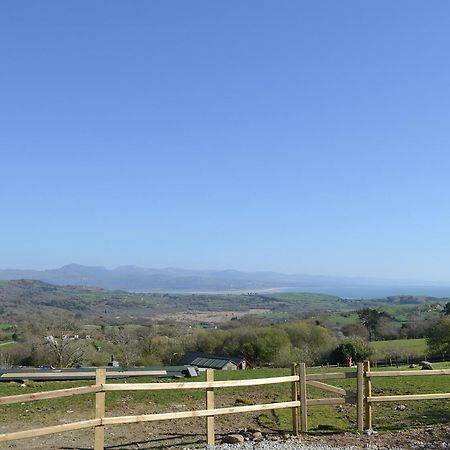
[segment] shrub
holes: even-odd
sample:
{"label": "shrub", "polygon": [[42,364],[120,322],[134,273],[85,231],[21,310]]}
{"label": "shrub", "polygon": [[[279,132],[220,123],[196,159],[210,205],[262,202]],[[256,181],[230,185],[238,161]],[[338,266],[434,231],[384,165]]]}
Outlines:
{"label": "shrub", "polygon": [[361,362],[370,357],[372,353],[372,350],[366,342],[361,339],[353,338],[339,344],[337,348],[332,352],[331,357],[332,362],[336,363],[345,364],[347,360],[350,356],[354,362]]}

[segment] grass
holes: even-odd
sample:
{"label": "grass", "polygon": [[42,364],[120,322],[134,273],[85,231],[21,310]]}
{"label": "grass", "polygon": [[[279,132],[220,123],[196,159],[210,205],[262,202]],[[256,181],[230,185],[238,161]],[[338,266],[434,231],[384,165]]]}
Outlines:
{"label": "grass", "polygon": [[6,342],[1,342],[0,345],[1,346],[3,347],[12,345],[16,343],[15,341],[10,341]]}
{"label": "grass", "polygon": [[[340,328],[346,325],[359,323],[358,316],[357,312],[337,312],[333,313],[327,313],[324,322],[330,326]],[[320,317],[320,315],[317,316]]]}
{"label": "grass", "polygon": [[[391,431],[450,422],[450,403],[446,400],[430,400],[426,401],[411,401],[374,404],[373,409],[373,426],[379,431]],[[372,394],[377,396],[402,394],[450,392],[449,376],[430,376],[424,377],[403,377],[377,378],[372,381]],[[342,406],[315,406],[308,408],[308,414],[309,430],[314,433],[342,432],[355,430],[356,416],[356,405],[344,405]],[[264,414],[259,417],[261,424],[270,428],[281,431],[291,431],[291,413],[287,410],[280,410],[273,413]],[[345,380],[331,380],[327,383],[355,392],[356,388],[356,379],[349,379]],[[334,395],[308,387],[308,398],[321,398]],[[308,369],[307,373],[322,372],[337,372],[348,369],[334,369]],[[450,368],[450,363],[433,364],[435,368]],[[400,404],[405,404],[406,410],[400,411],[395,409]],[[416,370],[404,366],[398,370]],[[379,370],[392,370],[384,368]]]}
{"label": "grass", "polygon": [[[79,417],[90,418],[94,416],[95,403],[93,394],[80,396],[10,405],[1,407],[0,420],[0,429],[12,431],[10,427],[22,427],[22,422],[41,426],[57,422],[61,415],[74,419]],[[169,391],[113,392],[107,393],[107,415],[124,415],[155,412],[178,411],[204,408],[205,390]],[[403,411],[394,410],[398,403],[375,404],[373,410],[373,423],[376,430],[385,431],[450,422],[450,402],[445,400],[437,401],[403,401],[407,408]],[[285,401],[290,400],[290,383],[257,387],[223,388],[216,389],[216,403],[218,407]],[[450,392],[449,376],[429,376],[427,377],[378,378],[373,380],[373,395],[381,395],[444,392]],[[356,407],[350,404],[339,406],[314,406],[309,408],[308,417],[310,432],[317,433],[355,431]],[[0,396],[28,393],[92,384],[88,382],[29,382],[26,387],[10,383],[0,383]],[[249,379],[289,375],[290,369],[279,369],[264,368],[255,370],[229,372],[215,371],[215,380]],[[271,429],[288,432],[291,430],[291,410],[279,410],[272,413],[259,414],[258,419],[260,424]],[[352,391],[356,391],[356,379],[333,380],[328,383]],[[308,387],[308,398],[321,398],[334,395]],[[310,368],[307,373],[324,372],[339,372],[353,369],[333,368]],[[138,381],[156,382],[154,378],[137,380],[118,380],[119,383]],[[205,374],[197,378],[184,380],[188,382],[204,381]],[[450,368],[450,363],[435,364],[435,368]],[[160,382],[169,382],[173,380],[156,380]],[[15,419],[15,424],[11,426],[11,419]],[[414,370],[403,367],[402,370]]]}
{"label": "grass", "polygon": [[406,356],[413,357],[422,357],[427,354],[427,348],[426,339],[396,339],[398,340],[379,341],[375,341],[370,344],[374,351],[373,359],[382,359],[397,355],[397,356],[405,358]]}

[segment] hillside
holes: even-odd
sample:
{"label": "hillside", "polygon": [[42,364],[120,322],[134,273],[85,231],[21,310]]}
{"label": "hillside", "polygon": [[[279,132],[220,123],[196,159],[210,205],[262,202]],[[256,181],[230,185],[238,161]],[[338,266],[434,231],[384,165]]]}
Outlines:
{"label": "hillside", "polygon": [[338,309],[342,309],[341,300],[337,297],[318,294],[301,294],[289,295],[279,298],[272,296],[256,295],[170,294],[159,294],[155,293],[139,294],[120,291],[110,291],[100,288],[89,288],[77,286],[59,286],[35,280],[0,281],[0,307],[3,315],[59,311],[70,312],[93,319],[97,317],[119,318],[149,316],[154,317],[180,313],[188,314],[198,312],[224,311],[243,312],[254,310],[262,310],[273,313],[298,313],[318,309],[323,309],[324,305]]}
{"label": "hillside", "polygon": [[59,286],[35,280],[14,280],[12,281],[0,281],[0,311],[3,317],[11,315],[25,316],[29,314],[45,313],[68,312],[89,320],[104,319],[111,321],[137,320],[147,318],[170,318],[190,320],[198,315],[197,321],[207,320],[211,312],[228,313],[228,320],[235,315],[251,313],[279,319],[291,319],[295,317],[308,317],[320,315],[333,323],[338,323],[359,309],[366,307],[379,309],[385,311],[400,321],[407,321],[412,317],[436,316],[439,311],[438,305],[448,302],[448,298],[401,296],[370,300],[346,299],[331,295],[312,293],[266,294],[230,294],[226,295],[204,294],[182,294],[134,293],[68,285]]}

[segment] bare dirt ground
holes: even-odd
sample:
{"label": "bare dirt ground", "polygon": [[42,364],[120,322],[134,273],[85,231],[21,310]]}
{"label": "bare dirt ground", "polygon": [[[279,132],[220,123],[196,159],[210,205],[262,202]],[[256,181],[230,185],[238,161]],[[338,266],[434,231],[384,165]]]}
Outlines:
{"label": "bare dirt ground", "polygon": [[[387,432],[378,434],[338,433],[323,435],[303,434],[297,437],[284,435],[265,429],[258,424],[255,415],[249,414],[244,414],[237,416],[226,416],[216,418],[216,442],[220,443],[225,435],[245,430],[259,429],[267,440],[287,440],[292,444],[298,442],[304,444],[318,445],[325,444],[335,447],[352,447],[356,449],[443,449],[450,448],[450,425],[444,425],[414,429],[396,432]],[[109,450],[116,450],[145,449],[149,450],[162,449],[180,449],[205,447],[205,419],[187,419],[157,423],[125,425],[110,427],[106,427],[106,445]],[[87,450],[93,449],[93,429],[73,432],[0,444],[0,449],[55,450]]]}
{"label": "bare dirt ground", "polygon": [[269,313],[272,311],[268,309],[251,309],[244,311],[225,311],[191,312],[184,313],[186,312],[164,314],[159,315],[158,318],[174,320],[179,322],[188,323],[192,322],[219,323],[227,322],[234,318],[239,319],[248,315],[256,315]]}

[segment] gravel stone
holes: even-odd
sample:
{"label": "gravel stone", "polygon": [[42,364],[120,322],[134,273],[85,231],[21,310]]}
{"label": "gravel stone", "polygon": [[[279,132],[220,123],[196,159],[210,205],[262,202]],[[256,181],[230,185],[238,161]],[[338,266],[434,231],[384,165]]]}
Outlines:
{"label": "gravel stone", "polygon": [[[245,442],[240,444],[225,444],[219,445],[208,450],[450,450],[450,425],[439,425],[391,432],[379,433],[373,430],[363,433],[347,432],[336,434],[319,435],[305,434],[298,436],[292,436],[287,440],[283,440],[283,433],[260,433],[264,439]],[[248,429],[240,433],[255,432],[255,430]]]}
{"label": "gravel stone", "polygon": [[335,447],[327,445],[305,444],[298,442],[294,442],[290,441],[289,443],[263,440],[265,441],[253,442],[246,442],[239,444],[222,444],[214,447],[214,450],[356,450],[358,447]]}
{"label": "gravel stone", "polygon": [[224,444],[231,444],[244,443],[245,437],[240,434],[232,434],[225,436],[223,439]]}

